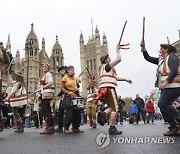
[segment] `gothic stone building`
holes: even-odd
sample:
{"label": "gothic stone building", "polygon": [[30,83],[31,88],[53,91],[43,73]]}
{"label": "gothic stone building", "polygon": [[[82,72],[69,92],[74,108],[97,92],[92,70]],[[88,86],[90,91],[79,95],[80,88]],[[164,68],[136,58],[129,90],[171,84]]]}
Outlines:
{"label": "gothic stone building", "polygon": [[[100,38],[99,31],[96,25],[95,34],[95,36],[92,32],[92,36],[90,36],[87,44],[84,43],[84,40],[82,32],[81,31],[79,43],[80,43],[80,54],[81,66],[81,70],[83,70],[87,67],[88,68],[90,73],[95,76],[95,85],[98,89],[99,85],[99,67],[101,63],[100,62],[100,57],[105,54],[108,53],[108,46],[106,36],[107,35],[103,34],[103,38],[102,45],[101,44]],[[88,73],[86,70],[82,75],[82,93],[84,96],[87,92],[87,86],[90,79],[88,79]]]}
{"label": "gothic stone building", "polygon": [[177,54],[177,55],[180,61],[180,38],[179,40],[173,43],[172,42],[172,46],[176,47],[177,51],[178,51]]}
{"label": "gothic stone building", "polygon": [[[24,80],[26,85],[27,85],[27,73],[28,75],[28,90],[29,92],[33,92],[37,87],[38,82],[42,77],[43,76],[42,71],[42,63],[49,63],[51,66],[50,72],[52,73],[54,81],[55,87],[55,96],[58,96],[57,95],[60,90],[60,85],[61,79],[58,74],[57,70],[57,66],[61,66],[64,65],[64,60],[62,48],[58,40],[58,36],[56,36],[56,40],[52,50],[50,58],[48,56],[45,47],[45,40],[43,37],[42,42],[42,46],[40,51],[39,46],[39,44],[38,39],[34,31],[33,24],[31,24],[31,28],[30,32],[27,37],[25,43],[25,56],[24,58],[20,58],[20,52],[18,51],[17,50],[16,55],[13,59],[13,63],[12,68],[15,71],[21,72],[24,76]],[[101,44],[99,32],[99,31],[96,25],[95,34],[95,36],[92,32],[92,36],[90,36],[88,41],[85,45],[84,40],[82,32],[81,31],[79,43],[80,45],[80,52],[81,70],[83,70],[87,67],[89,70],[91,74],[95,76],[95,84],[98,89],[99,85],[99,75],[100,57],[105,54],[108,53],[108,45],[107,41],[106,36],[107,35],[103,34],[103,39]],[[87,86],[90,79],[88,77],[88,72],[86,71],[81,75],[82,81],[82,94],[86,96],[87,90]],[[179,40],[171,44],[177,48],[179,59],[180,57],[180,40]],[[6,46],[8,50],[8,52],[11,52],[11,47],[10,36],[8,36],[8,40]],[[31,43],[31,48],[28,48],[26,42],[28,41],[32,42]],[[28,58],[28,53],[29,55],[29,61]],[[29,66],[28,68],[28,64],[29,62]],[[29,71],[29,73],[26,72]]]}
{"label": "gothic stone building", "polygon": [[[55,95],[56,97],[60,90],[61,77],[58,74],[57,67],[60,66],[64,65],[64,61],[62,48],[58,40],[58,36],[56,36],[56,40],[52,50],[50,58],[48,56],[45,47],[45,40],[43,37],[42,42],[42,47],[40,50],[39,46],[39,42],[37,37],[34,31],[33,24],[31,24],[31,29],[25,41],[25,48],[23,52],[25,52],[25,56],[24,58],[20,58],[20,53],[21,52],[17,51],[15,56],[13,59],[13,65],[12,67],[13,71],[21,72],[22,73],[24,77],[25,85],[27,85],[27,80],[28,82],[28,92],[33,92],[37,89],[38,81],[43,77],[42,66],[43,63],[49,63],[51,67],[50,70],[52,74],[55,87]],[[8,41],[6,46],[8,49],[8,51],[11,51],[11,46],[10,37],[8,37]],[[27,42],[30,42],[30,47],[28,47]]]}
{"label": "gothic stone building", "polygon": [[[61,79],[58,74],[57,70],[57,66],[61,66],[64,65],[64,60],[62,48],[60,44],[59,43],[58,38],[56,35],[56,40],[52,50],[51,57],[49,58],[46,51],[45,46],[45,40],[43,37],[42,42],[41,51],[39,48],[39,42],[34,30],[33,24],[31,24],[31,29],[25,41],[25,48],[23,52],[25,52],[25,56],[24,58],[20,58],[20,51],[17,51],[15,56],[13,59],[12,70],[14,71],[21,72],[24,76],[25,85],[27,85],[27,82],[28,81],[28,88],[28,92],[33,92],[37,87],[39,79],[41,79],[43,75],[42,72],[42,63],[49,63],[51,66],[50,72],[52,73],[54,81],[55,87],[55,96],[58,96],[57,95],[60,90],[60,85]],[[80,45],[80,52],[81,70],[83,70],[87,66],[91,74],[95,76],[95,82],[97,89],[99,85],[99,75],[100,57],[105,54],[108,53],[108,46],[105,33],[103,36],[102,46],[101,44],[100,37],[98,28],[96,27],[95,31],[95,35],[90,36],[87,44],[84,44],[84,40],[83,35],[81,32],[79,41]],[[87,70],[82,75],[82,94],[86,94],[87,90],[86,90],[88,82],[89,82]],[[10,36],[8,36],[8,40],[6,46],[6,47],[10,53],[11,51],[11,47]],[[30,41],[31,43],[31,48],[28,47],[26,43],[26,42]],[[29,58],[28,56],[29,53]],[[28,65],[29,62],[29,67]]]}

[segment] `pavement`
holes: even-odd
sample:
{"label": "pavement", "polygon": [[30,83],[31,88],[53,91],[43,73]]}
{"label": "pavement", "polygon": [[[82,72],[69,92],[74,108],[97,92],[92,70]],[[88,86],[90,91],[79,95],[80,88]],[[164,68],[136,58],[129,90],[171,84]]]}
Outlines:
{"label": "pavement", "polygon": [[19,134],[15,133],[13,129],[5,129],[0,135],[0,154],[102,154],[100,153],[107,154],[180,154],[180,137],[164,137],[163,133],[167,131],[168,125],[163,123],[163,121],[155,121],[155,124],[144,124],[141,122],[137,125],[129,124],[126,122],[122,125],[117,125],[117,128],[123,132],[121,135],[111,136],[107,133],[109,127],[108,125],[102,126],[98,125],[96,129],[89,128],[89,125],[85,124],[81,126],[81,129],[85,131],[84,133],[76,134],[71,134],[55,133],[51,135],[42,135],[38,134],[44,129],[30,128],[25,128],[24,133]]}

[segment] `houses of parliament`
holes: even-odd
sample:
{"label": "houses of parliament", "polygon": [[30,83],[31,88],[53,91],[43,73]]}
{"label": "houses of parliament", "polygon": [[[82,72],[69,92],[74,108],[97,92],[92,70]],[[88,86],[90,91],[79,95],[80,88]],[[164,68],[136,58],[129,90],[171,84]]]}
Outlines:
{"label": "houses of parliament", "polygon": [[[50,69],[51,74],[52,74],[55,87],[55,97],[60,91],[60,87],[61,79],[59,73],[58,75],[57,67],[64,65],[64,58],[62,48],[58,40],[58,36],[57,36],[51,52],[51,56],[49,58],[45,46],[45,38],[42,38],[41,45],[41,50],[39,47],[39,42],[34,30],[34,24],[31,24],[31,29],[25,40],[25,46],[24,51],[21,52],[25,52],[25,57],[20,59],[20,51],[19,51],[17,51],[15,57],[12,58],[11,70],[17,72],[21,72],[23,75],[25,84],[26,86],[28,81],[28,93],[34,92],[37,88],[39,80],[43,77],[42,66],[43,63],[49,63],[51,68]],[[88,42],[85,44],[82,32],[81,31],[79,40],[80,50],[80,56],[81,70],[88,68],[90,73],[95,76],[95,83],[98,88],[99,83],[98,78],[100,62],[100,57],[108,52],[108,46],[106,36],[104,33],[103,36],[102,43],[101,41],[98,29],[96,25],[95,34],[92,31],[92,36],[90,36]],[[86,70],[81,74],[82,88],[81,86],[82,92],[81,92],[84,96],[86,93],[86,88],[89,80],[88,77],[88,73]],[[6,46],[7,52],[11,53],[11,45],[10,36],[9,34]],[[3,88],[6,89],[8,85],[8,79],[6,76],[3,80]],[[30,48],[27,43],[27,42],[30,42]]]}
{"label": "houses of parliament", "polygon": [[[23,52],[25,52],[25,57],[20,59],[20,51],[17,51],[15,57],[12,58],[12,71],[19,72],[23,73],[25,85],[28,85],[28,93],[34,92],[37,88],[39,80],[43,77],[42,66],[43,63],[49,63],[51,68],[50,69],[51,74],[52,74],[55,87],[55,97],[60,92],[60,88],[61,78],[57,71],[57,67],[64,65],[64,58],[62,48],[58,40],[58,36],[56,36],[56,39],[52,49],[50,59],[48,56],[45,46],[45,38],[42,38],[41,49],[39,47],[39,42],[35,33],[33,24],[31,24],[31,29],[25,40],[25,47]],[[105,33],[104,35],[103,33],[102,42],[101,41],[99,31],[96,25],[95,34],[92,29],[92,34],[89,38],[88,42],[85,44],[82,32],[81,31],[79,40],[80,50],[80,54],[81,72],[84,68],[88,68],[89,72],[95,77],[95,86],[99,88],[99,75],[100,57],[108,52],[108,44]],[[81,90],[82,88],[81,95],[86,96],[87,89],[86,89],[88,84],[89,78],[88,79],[89,74],[87,70],[82,73],[81,77],[82,85]],[[7,52],[11,53],[11,45],[10,36],[9,34],[6,46]],[[3,88],[5,91],[8,86],[8,80],[7,76],[4,76],[3,81]],[[178,51],[180,51],[180,38],[179,40],[171,44],[176,47]],[[180,52],[177,53],[180,60]],[[27,43],[27,42],[30,42],[30,48]]]}

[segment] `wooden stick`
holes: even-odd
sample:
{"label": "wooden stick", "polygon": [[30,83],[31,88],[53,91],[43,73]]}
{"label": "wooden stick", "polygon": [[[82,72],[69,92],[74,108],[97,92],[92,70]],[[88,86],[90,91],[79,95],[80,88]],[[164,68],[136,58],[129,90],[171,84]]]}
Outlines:
{"label": "wooden stick", "polygon": [[86,66],[79,75],[79,78],[83,73],[88,67],[89,66],[87,66]]}
{"label": "wooden stick", "polygon": [[145,17],[143,17],[143,24],[142,37],[142,42],[144,42],[145,29]]}
{"label": "wooden stick", "polygon": [[12,59],[7,69],[9,71],[10,68],[13,60]]}
{"label": "wooden stick", "polygon": [[87,71],[88,73],[90,78],[92,79],[92,76],[88,68],[87,67]]}
{"label": "wooden stick", "polygon": [[118,45],[120,45],[124,31],[124,30],[126,26],[127,22],[126,20],[122,31]]}

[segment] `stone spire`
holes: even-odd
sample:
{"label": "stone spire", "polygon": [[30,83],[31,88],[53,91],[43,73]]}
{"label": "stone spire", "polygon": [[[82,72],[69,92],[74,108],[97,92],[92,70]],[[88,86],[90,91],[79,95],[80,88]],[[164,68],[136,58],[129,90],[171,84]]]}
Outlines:
{"label": "stone spire", "polygon": [[84,44],[84,41],[82,32],[81,30],[80,37],[80,42],[79,40],[80,44],[82,44],[80,43]]}
{"label": "stone spire", "polygon": [[96,24],[95,35],[96,40],[98,38],[99,39],[100,38],[99,31],[97,27],[97,26]]}
{"label": "stone spire", "polygon": [[42,43],[42,49],[46,50],[45,49],[45,38],[43,36]]}
{"label": "stone spire", "polygon": [[62,48],[61,45],[60,45],[58,40],[58,36],[56,34],[56,41],[53,47],[53,51],[57,50],[61,50],[62,52]]}
{"label": "stone spire", "polygon": [[20,62],[21,64],[20,59],[20,54],[19,50],[16,51],[15,62],[15,70],[13,71],[17,72],[15,71],[20,72],[21,72],[21,66]]}
{"label": "stone spire", "polygon": [[25,45],[25,51],[24,64],[23,62],[24,68],[24,74],[23,74],[27,92],[32,92],[37,88],[37,84],[39,79],[39,71],[36,70],[39,70],[39,45],[37,37],[34,31],[34,25],[32,22],[31,27],[31,29],[29,33],[26,38]]}
{"label": "stone spire", "polygon": [[47,64],[49,61],[49,60],[45,47],[45,39],[43,36],[42,41],[42,48],[39,54],[39,58],[42,63],[43,63],[43,60],[46,61]]}
{"label": "stone spire", "polygon": [[8,49],[8,50],[11,54],[11,47],[10,34],[8,34],[8,39],[6,45],[6,49]]}
{"label": "stone spire", "polygon": [[64,59],[61,45],[60,45],[58,40],[58,36],[56,36],[56,40],[54,45],[53,48],[51,56],[51,62],[52,64],[51,65],[55,68],[59,66],[65,65],[64,64],[64,60],[62,59]]}
{"label": "stone spire", "polygon": [[105,33],[103,35],[103,45],[107,45],[107,41]]}
{"label": "stone spire", "polygon": [[92,17],[91,15],[91,20],[92,32],[92,37],[94,32],[93,27],[93,22]]}
{"label": "stone spire", "polygon": [[31,30],[30,33],[29,33],[27,38],[33,40],[37,40],[37,37],[34,31],[34,24],[32,22],[31,26]]}
{"label": "stone spire", "polygon": [[[31,28],[30,32],[26,38],[25,46],[26,50],[25,57],[27,61],[27,53],[31,52],[30,53],[30,56],[33,56],[34,59],[38,59],[39,57],[39,45],[37,37],[34,31],[34,25],[32,22],[31,27]],[[31,48],[30,50],[27,48]]]}
{"label": "stone spire", "polygon": [[40,52],[39,53],[39,57],[40,71],[41,69],[40,73],[40,77],[44,76],[43,75],[42,69],[42,65],[40,64],[45,63],[50,63],[50,60],[47,54],[45,47],[45,39],[43,36],[42,41],[42,48]]}
{"label": "stone spire", "polygon": [[16,52],[15,62],[20,63],[20,53],[18,49]]}

